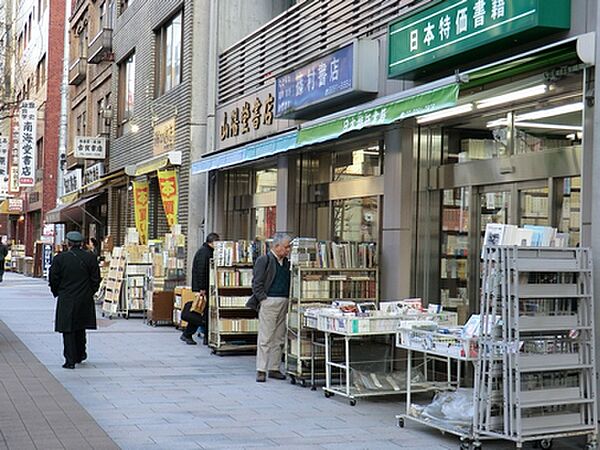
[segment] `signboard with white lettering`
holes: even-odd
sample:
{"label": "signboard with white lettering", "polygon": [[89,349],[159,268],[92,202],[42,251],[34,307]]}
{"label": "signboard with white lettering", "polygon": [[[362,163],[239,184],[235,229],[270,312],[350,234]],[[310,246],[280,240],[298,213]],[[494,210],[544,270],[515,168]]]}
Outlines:
{"label": "signboard with white lettering", "polygon": [[19,154],[19,187],[31,187],[35,185],[36,154],[37,152],[36,145],[37,107],[35,101],[23,101],[21,104],[19,119],[20,117]]}
{"label": "signboard with white lettering", "polygon": [[8,137],[0,136],[0,195],[8,195],[9,179],[9,142]]}
{"label": "signboard with white lettering", "polygon": [[84,187],[85,186],[99,180],[104,174],[104,163],[100,162],[85,169],[83,183]]}
{"label": "signboard with white lettering", "polygon": [[377,93],[378,63],[378,42],[369,40],[359,40],[328,55],[315,60],[276,79],[276,105],[275,116],[280,117],[300,117],[302,113],[312,106],[336,103],[352,97],[361,97],[368,93]]}
{"label": "signboard with white lettering", "polygon": [[91,159],[106,159],[106,138],[102,137],[97,137],[75,136],[74,158]]}
{"label": "signboard with white lettering", "polygon": [[23,212],[23,206],[24,204],[23,199],[19,198],[9,198],[8,201],[8,209],[9,213],[15,214],[19,214]]}
{"label": "signboard with white lettering", "polygon": [[43,245],[43,276],[46,277],[48,276],[53,257],[53,248],[51,244],[47,243]]}
{"label": "signboard with white lettering", "polygon": [[67,172],[64,176],[64,195],[74,192],[80,189],[82,185],[82,174],[81,169],[75,169]]}
{"label": "signboard with white lettering", "polygon": [[389,30],[389,59],[388,72],[389,78],[407,74],[414,74],[419,69],[432,64],[457,58],[457,62],[471,61],[473,55],[468,52],[494,43],[494,52],[514,45],[520,36],[525,40],[547,33],[570,28],[570,0],[448,0],[435,5],[407,18],[403,18],[391,24]]}

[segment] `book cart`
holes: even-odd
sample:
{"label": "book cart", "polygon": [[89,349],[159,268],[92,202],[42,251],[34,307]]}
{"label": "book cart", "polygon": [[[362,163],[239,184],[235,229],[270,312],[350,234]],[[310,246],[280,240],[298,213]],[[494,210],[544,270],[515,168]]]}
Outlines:
{"label": "book cart", "polygon": [[211,262],[210,277],[209,308],[209,344],[213,354],[223,355],[229,353],[238,353],[255,351],[258,332],[258,321],[256,313],[245,306],[246,302],[252,293],[252,259],[251,244],[246,241],[218,241],[216,245],[214,258]]}
{"label": "book cart", "polygon": [[[504,439],[514,442],[517,448],[522,448],[525,442],[535,442],[542,448],[551,448],[553,439],[583,435],[587,436],[586,450],[597,449],[597,413],[591,257],[589,249],[540,247],[484,246],[482,271],[481,310],[472,397],[473,413],[471,426],[460,431],[435,421],[419,420],[441,430],[461,436],[463,449],[480,448],[482,439]],[[416,420],[413,405],[407,404],[407,413],[399,418]]]}
{"label": "book cart", "polygon": [[326,306],[336,300],[378,303],[378,268],[352,268],[340,269],[293,266],[291,276],[291,293],[288,307],[287,326],[287,335],[285,349],[285,369],[290,378],[292,384],[300,383],[303,387],[309,383],[314,390],[317,379],[325,380],[325,346],[323,333],[317,330],[317,323],[308,324],[304,314],[307,308]]}
{"label": "book cart", "polygon": [[[409,384],[402,373],[408,370],[408,362],[404,355],[396,355],[396,337],[400,326],[404,323],[420,323],[424,321],[443,324],[455,323],[456,317],[455,313],[431,313],[426,311],[410,314],[386,313],[382,311],[373,311],[356,316],[333,314],[325,312],[318,315],[318,329],[325,335],[325,385],[323,389],[325,397],[330,397],[335,394],[348,398],[351,406],[355,406],[357,398],[364,397],[406,394]],[[384,337],[389,350],[384,360],[380,361],[373,360],[356,362],[351,352],[351,341],[369,339],[374,337]],[[375,363],[383,367],[382,373],[361,373],[356,366]],[[343,338],[343,356],[339,358],[333,353],[334,339]],[[415,386],[413,390],[419,392],[430,389],[430,387]],[[415,377],[420,380],[426,378],[426,370]],[[409,375],[412,381],[416,372]]]}
{"label": "book cart", "polygon": [[[406,413],[396,416],[399,427],[404,427],[407,420],[436,428],[444,433],[454,434],[459,437],[463,443],[461,449],[470,449],[469,444],[474,438],[473,428],[462,426],[454,421],[447,421],[426,415],[412,404],[412,393],[423,392],[457,391],[462,388],[463,365],[469,365],[474,369],[477,361],[478,344],[477,338],[420,329],[405,322],[398,330],[396,346],[406,351],[407,355],[406,388]],[[413,374],[416,362],[422,369],[424,380],[415,382]],[[445,366],[445,373],[436,372],[434,368],[441,366]]]}

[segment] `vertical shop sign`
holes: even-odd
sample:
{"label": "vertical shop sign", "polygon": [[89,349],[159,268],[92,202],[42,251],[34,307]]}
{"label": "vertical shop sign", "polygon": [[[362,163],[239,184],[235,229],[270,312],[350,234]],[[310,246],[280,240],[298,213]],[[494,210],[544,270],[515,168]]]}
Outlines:
{"label": "vertical shop sign", "polygon": [[19,155],[19,187],[31,187],[35,185],[36,151],[36,143],[37,107],[35,102],[31,101],[24,101],[21,103],[20,116]]}
{"label": "vertical shop sign", "polygon": [[9,143],[8,138],[0,135],[0,195],[8,195],[9,177],[8,173],[9,169],[9,148],[8,150]]}
{"label": "vertical shop sign", "polygon": [[134,181],[133,184],[134,206],[135,223],[140,239],[140,243],[144,246],[147,242],[148,236],[149,216],[149,186],[148,181]]}
{"label": "vertical shop sign", "polygon": [[16,117],[14,117],[12,123],[12,128],[10,157],[9,180],[9,193],[13,194],[17,194],[19,191],[19,119]]}
{"label": "vertical shop sign", "polygon": [[52,245],[50,244],[44,244],[43,247],[43,276],[46,277],[48,276],[50,267],[52,262]]}
{"label": "vertical shop sign", "polygon": [[158,170],[158,180],[163,206],[169,227],[171,227],[178,223],[178,179],[176,170]]}

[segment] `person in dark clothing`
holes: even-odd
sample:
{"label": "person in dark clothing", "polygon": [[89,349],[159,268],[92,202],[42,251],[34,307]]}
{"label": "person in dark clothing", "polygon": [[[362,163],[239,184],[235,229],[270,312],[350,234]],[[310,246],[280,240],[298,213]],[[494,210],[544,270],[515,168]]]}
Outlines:
{"label": "person in dark clothing", "polygon": [[80,363],[87,358],[86,349],[86,329],[96,329],[96,321],[95,306],[93,296],[99,287],[101,278],[99,266],[95,256],[82,248],[83,236],[77,231],[67,232],[68,250],[57,255],[52,262],[49,274],[49,283],[52,294],[58,298],[55,319],[55,331],[63,334],[63,341],[65,362],[62,367],[68,369],[74,369],[76,364]]}
{"label": "person in dark clothing", "polygon": [[210,261],[213,256],[215,242],[219,240],[219,235],[215,233],[209,233],[204,244],[195,254],[192,267],[192,291],[206,297],[207,303],[204,311],[202,323],[188,323],[180,338],[183,341],[190,345],[195,345],[196,343],[193,339],[193,335],[201,325],[204,329],[203,344],[208,346],[209,318],[209,308],[208,304]]}
{"label": "person in dark clothing", "polygon": [[0,282],[4,281],[3,280],[4,271],[5,267],[5,260],[8,253],[8,248],[4,243],[0,241]]}

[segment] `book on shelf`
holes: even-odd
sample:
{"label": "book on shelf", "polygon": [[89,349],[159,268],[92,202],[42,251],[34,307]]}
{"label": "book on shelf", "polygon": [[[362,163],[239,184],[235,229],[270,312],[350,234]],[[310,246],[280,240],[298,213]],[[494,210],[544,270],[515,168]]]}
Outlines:
{"label": "book on shelf", "polygon": [[331,241],[318,241],[312,238],[297,238],[292,241],[292,249],[290,260],[292,265],[297,266],[324,268],[372,268],[377,266],[377,248],[375,243],[369,242],[360,242],[342,241],[338,243]]}
{"label": "book on shelf", "polygon": [[218,266],[232,266],[238,264],[253,264],[253,254],[256,248],[251,241],[240,240],[238,241],[219,241],[215,242],[214,262]]}
{"label": "book on shelf", "polygon": [[219,270],[217,274],[218,287],[250,287],[252,284],[252,269],[233,269],[229,270]]}

